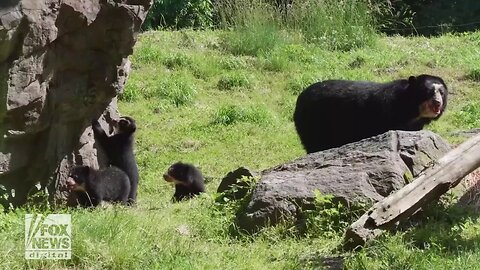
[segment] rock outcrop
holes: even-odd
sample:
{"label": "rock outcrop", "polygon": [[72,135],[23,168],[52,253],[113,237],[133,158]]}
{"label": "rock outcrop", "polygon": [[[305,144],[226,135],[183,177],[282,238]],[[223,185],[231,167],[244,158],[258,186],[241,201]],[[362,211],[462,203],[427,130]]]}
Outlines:
{"label": "rock outcrop", "polygon": [[274,225],[284,218],[295,219],[302,209],[311,209],[315,199],[313,191],[317,190],[324,194],[332,194],[335,200],[348,204],[363,201],[376,202],[401,188],[449,150],[449,145],[437,135],[428,131],[411,132],[401,131],[389,131],[389,132],[340,147],[310,154],[306,156],[263,172],[245,212],[238,215],[238,224],[243,228],[250,231],[255,230],[269,224]]}
{"label": "rock outcrop", "polygon": [[88,164],[97,167],[97,155],[93,145],[94,140],[89,126],[92,119],[104,115],[102,123],[105,127],[117,116],[115,96],[122,91],[129,72],[130,63],[127,58],[132,52],[137,34],[151,4],[149,0],[7,0],[0,5],[0,186],[1,190],[17,204],[23,203],[34,185],[48,186],[50,191],[58,195],[69,167],[73,164]]}
{"label": "rock outcrop", "polygon": [[243,198],[248,194],[250,183],[244,178],[253,178],[257,177],[257,173],[245,167],[241,167],[228,173],[221,181],[217,190],[218,193],[223,193],[223,197],[236,200]]}

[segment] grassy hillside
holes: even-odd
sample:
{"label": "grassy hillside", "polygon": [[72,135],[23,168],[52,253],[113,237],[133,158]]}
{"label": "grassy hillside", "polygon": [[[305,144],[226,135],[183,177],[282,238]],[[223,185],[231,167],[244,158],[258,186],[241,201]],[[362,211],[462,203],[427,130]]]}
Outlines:
{"label": "grassy hillside", "polygon": [[[232,225],[239,203],[215,203],[215,192],[220,180],[227,172],[240,166],[247,166],[255,170],[261,170],[304,155],[291,120],[296,98],[305,86],[319,80],[335,78],[385,81],[425,73],[442,76],[450,89],[449,104],[443,117],[428,127],[453,143],[458,143],[466,139],[453,133],[480,126],[480,32],[429,38],[382,37],[367,47],[344,52],[324,49],[301,42],[299,38],[280,31],[278,36],[243,36],[217,31],[148,32],[141,35],[132,56],[133,70],[119,103],[120,113],[136,118],[139,127],[136,144],[136,153],[141,176],[138,206],[134,208],[111,207],[107,209],[85,210],[68,209],[54,210],[72,214],[73,228],[73,259],[69,261],[27,261],[23,259],[24,213],[40,212],[51,213],[47,208],[27,208],[0,215],[0,269],[221,269],[310,269],[319,266],[319,257],[345,255],[347,269],[480,269],[480,218],[457,209],[436,210],[418,226],[386,235],[358,253],[345,253],[339,249],[342,231],[321,230],[321,218],[312,217],[312,225],[305,234],[298,234],[294,228],[285,226],[267,229],[253,236],[240,234]],[[180,160],[198,165],[207,177],[208,194],[190,201],[174,204],[169,202],[174,190],[161,177],[170,164]]]}

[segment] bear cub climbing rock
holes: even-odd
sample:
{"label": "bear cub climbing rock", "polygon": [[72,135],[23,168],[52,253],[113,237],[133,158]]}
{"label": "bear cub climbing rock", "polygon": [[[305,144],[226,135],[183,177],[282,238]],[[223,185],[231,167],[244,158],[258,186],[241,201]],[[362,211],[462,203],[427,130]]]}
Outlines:
{"label": "bear cub climbing rock", "polygon": [[418,131],[433,120],[437,120],[445,110],[447,103],[448,89],[442,78],[425,74],[417,76],[412,76],[407,79],[397,80],[384,83],[365,81],[329,80],[315,83],[306,88],[298,97],[294,114],[294,120],[297,132],[307,153],[315,152],[339,146],[383,133],[389,130],[395,130]]}
{"label": "bear cub climbing rock", "polygon": [[116,134],[109,136],[106,133],[102,128],[97,120],[92,120],[92,128],[94,133],[95,139],[99,141],[100,144],[107,156],[109,161],[109,165],[114,166],[124,171],[130,179],[130,191],[128,196],[129,204],[134,204],[136,200],[139,178],[138,168],[133,150],[134,140],[134,134],[136,130],[136,124],[134,119],[130,117],[121,117],[116,123]]}

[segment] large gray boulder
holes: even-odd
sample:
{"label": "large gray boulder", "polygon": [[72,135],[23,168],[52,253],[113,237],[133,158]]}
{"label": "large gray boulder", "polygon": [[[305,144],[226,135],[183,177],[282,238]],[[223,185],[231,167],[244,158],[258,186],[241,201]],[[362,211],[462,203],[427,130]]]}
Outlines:
{"label": "large gray boulder", "polygon": [[333,194],[334,200],[348,204],[362,202],[376,202],[401,188],[433,163],[450,149],[449,145],[440,136],[428,131],[411,132],[403,131],[389,131],[389,132],[340,147],[310,154],[285,164],[264,171],[255,189],[245,212],[238,215],[238,223],[241,228],[251,231],[258,229],[268,224],[272,225],[277,223],[284,218],[295,219],[300,210],[313,207],[315,189],[324,194]]}
{"label": "large gray boulder", "polygon": [[49,186],[51,192],[56,194],[62,185],[69,167],[73,164],[86,164],[98,167],[97,155],[91,130],[89,126],[92,119],[104,114],[102,124],[107,128],[112,119],[117,117],[116,102],[114,98],[122,91],[130,69],[130,63],[127,57],[131,52],[142,23],[151,4],[148,0],[2,0],[0,6],[0,166],[0,189],[17,204],[23,203],[32,187],[38,183],[42,186]]}

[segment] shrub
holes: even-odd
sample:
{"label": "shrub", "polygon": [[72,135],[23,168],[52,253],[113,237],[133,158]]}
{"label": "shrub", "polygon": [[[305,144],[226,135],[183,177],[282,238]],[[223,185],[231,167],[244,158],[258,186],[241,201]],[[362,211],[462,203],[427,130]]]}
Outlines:
{"label": "shrub", "polygon": [[394,34],[411,35],[415,34],[428,35],[434,35],[443,34],[449,32],[457,32],[474,31],[479,28],[477,22],[480,18],[479,12],[480,6],[480,2],[475,0],[462,0],[458,1],[444,0],[439,0],[435,1],[429,0],[406,0],[398,1],[368,0],[371,9],[377,19],[378,25],[380,30],[388,34]]}
{"label": "shrub", "polygon": [[369,205],[367,202],[358,202],[348,205],[335,199],[333,195],[329,194],[323,194],[317,190],[314,191],[315,195],[314,210],[305,210],[305,213],[307,230],[309,234],[319,236],[319,235],[330,236],[336,235],[341,232],[356,219],[361,216]]}
{"label": "shrub", "polygon": [[208,28],[213,26],[213,6],[211,0],[154,0],[153,4],[142,27],[145,29],[168,28],[178,29],[187,27],[198,28]]}
{"label": "shrub", "polygon": [[454,112],[454,118],[463,126],[470,129],[473,128],[480,126],[480,102],[470,102],[462,107],[460,111],[458,111]]}

